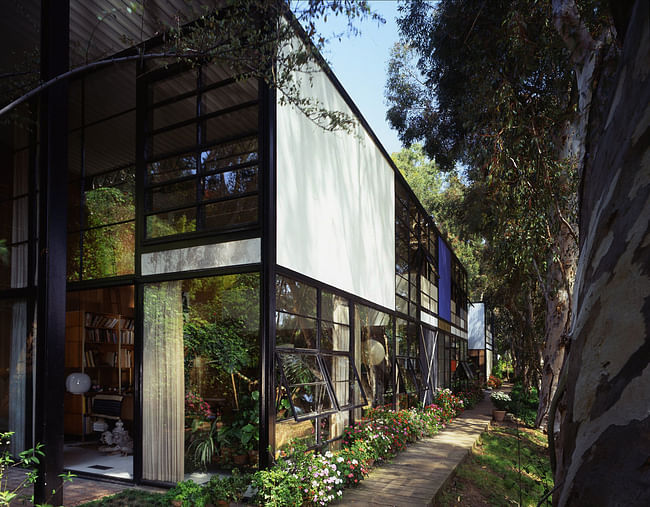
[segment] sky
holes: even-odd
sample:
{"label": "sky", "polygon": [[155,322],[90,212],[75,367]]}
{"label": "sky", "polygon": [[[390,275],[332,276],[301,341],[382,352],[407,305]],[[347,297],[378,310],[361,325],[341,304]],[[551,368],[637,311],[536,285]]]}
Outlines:
{"label": "sky", "polygon": [[[326,47],[323,54],[337,77],[351,97],[389,154],[400,150],[402,146],[396,131],[390,128],[386,119],[386,106],[384,96],[384,91],[390,50],[399,37],[396,21],[397,11],[397,0],[370,1],[371,8],[382,16],[387,22],[379,25],[376,21],[367,20],[356,25],[362,32],[357,35],[343,36],[340,41],[334,38]],[[326,37],[334,33],[345,32],[346,21],[340,17],[328,17],[328,21],[321,24],[319,28]]]}

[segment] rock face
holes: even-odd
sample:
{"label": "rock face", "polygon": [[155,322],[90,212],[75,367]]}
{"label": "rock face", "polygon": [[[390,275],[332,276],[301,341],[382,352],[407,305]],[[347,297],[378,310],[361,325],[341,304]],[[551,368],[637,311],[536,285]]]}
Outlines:
{"label": "rock face", "polygon": [[582,232],[581,245],[574,296],[575,318],[566,370],[566,390],[562,404],[566,410],[559,437],[560,451],[557,463],[555,505],[650,505],[650,3],[645,0],[636,0],[625,36],[624,48],[613,85],[598,125],[589,135],[581,192],[580,228]]}

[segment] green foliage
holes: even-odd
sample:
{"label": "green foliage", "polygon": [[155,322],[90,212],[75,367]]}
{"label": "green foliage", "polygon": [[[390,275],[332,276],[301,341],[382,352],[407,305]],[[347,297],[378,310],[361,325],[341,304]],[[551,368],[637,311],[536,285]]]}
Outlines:
{"label": "green foliage", "polygon": [[190,361],[197,356],[207,356],[210,364],[230,374],[236,371],[241,371],[251,366],[253,359],[245,341],[242,337],[244,327],[242,321],[222,321],[209,323],[197,318],[185,322],[184,329],[185,360]]}
{"label": "green foliage", "polygon": [[4,239],[0,239],[0,265],[8,265],[9,263],[9,250],[6,244],[6,240]]}
{"label": "green foliage", "polygon": [[[35,497],[22,494],[21,490],[25,487],[36,482],[37,476],[37,469],[41,460],[45,455],[43,451],[43,444],[38,444],[33,448],[20,452],[17,457],[13,457],[9,449],[14,432],[0,432],[0,506],[16,505],[20,500],[21,504],[33,503]],[[25,478],[12,488],[8,488],[8,480],[7,473],[8,469],[15,467],[26,470]],[[69,482],[75,477],[73,473],[67,472],[58,476],[65,482]],[[57,490],[52,490],[53,495]]]}
{"label": "green foliage", "polygon": [[205,487],[208,500],[211,503],[216,503],[217,501],[240,502],[253,478],[247,474],[241,474],[237,469],[233,469],[231,476],[223,477],[213,476]]}
{"label": "green foliage", "polygon": [[258,500],[262,505],[274,507],[286,506],[295,507],[302,505],[301,483],[297,476],[285,470],[273,467],[269,469],[257,472],[254,476],[253,485],[258,491],[257,496]]}
{"label": "green foliage", "polygon": [[533,387],[525,388],[521,382],[516,382],[510,394],[511,400],[508,404],[507,410],[513,414],[525,424],[530,427],[535,427],[537,413],[539,402],[539,397],[537,389]]}
{"label": "green foliage", "polygon": [[250,396],[246,395],[241,397],[239,410],[235,414],[233,420],[221,430],[220,438],[226,443],[230,445],[238,445],[242,451],[257,450],[259,442],[259,391],[253,391]]}
{"label": "green foliage", "polygon": [[169,505],[172,501],[180,501],[183,507],[205,507],[209,501],[207,489],[191,480],[179,482],[164,495]]}
{"label": "green foliage", "polygon": [[[486,505],[507,506],[519,503],[521,487],[521,506],[536,506],[542,498],[553,486],[553,480],[545,438],[542,432],[537,430],[517,431],[515,428],[493,427],[482,435],[479,443],[475,446],[469,459],[458,468],[456,479],[441,492],[441,505],[464,504],[469,500]],[[465,492],[471,488],[472,496],[465,498]],[[482,503],[476,496],[482,496]]]}
{"label": "green foliage", "polygon": [[529,384],[540,374],[539,349],[545,337],[545,313],[557,289],[569,287],[572,280],[550,275],[576,246],[576,239],[570,230],[576,219],[576,161],[565,150],[565,125],[576,117],[573,75],[567,52],[552,24],[551,3],[498,0],[487,5],[467,0],[446,0],[438,3],[416,0],[404,5],[399,22],[403,43],[395,48],[390,63],[386,94],[391,107],[387,115],[405,143],[423,141],[424,151],[448,172],[463,164],[466,184],[449,200],[448,214],[458,226],[450,231],[460,239],[452,244],[473,275],[471,255],[466,258],[463,249],[469,246],[483,267],[477,271],[484,276],[475,286],[473,296],[482,295],[498,307],[495,313],[498,350],[512,350],[516,367]]}

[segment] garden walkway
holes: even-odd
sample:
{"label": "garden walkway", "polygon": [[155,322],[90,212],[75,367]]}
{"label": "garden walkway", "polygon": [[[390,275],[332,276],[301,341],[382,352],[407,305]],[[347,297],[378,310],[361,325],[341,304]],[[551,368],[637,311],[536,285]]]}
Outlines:
{"label": "garden walkway", "polygon": [[453,421],[436,436],[421,440],[409,446],[407,450],[401,453],[390,463],[373,470],[367,478],[363,480],[357,488],[345,490],[342,499],[335,505],[358,506],[397,506],[402,507],[434,505],[436,496],[446,483],[454,476],[456,469],[466,458],[481,434],[485,431],[491,419],[492,404],[487,394],[485,399]]}

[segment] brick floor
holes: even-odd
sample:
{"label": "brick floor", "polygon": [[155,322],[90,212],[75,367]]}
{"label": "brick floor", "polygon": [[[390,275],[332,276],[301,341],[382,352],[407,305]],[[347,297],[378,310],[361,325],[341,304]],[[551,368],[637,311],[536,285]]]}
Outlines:
{"label": "brick floor", "polygon": [[473,409],[465,412],[434,437],[421,440],[410,446],[390,463],[377,468],[356,488],[345,490],[342,498],[336,505],[359,506],[394,506],[405,507],[434,505],[437,494],[454,475],[457,467],[464,461],[481,434],[488,426],[491,419],[492,404],[487,396]]}
{"label": "brick floor", "polygon": [[[100,481],[80,477],[76,477],[71,481],[64,484],[63,496],[64,506],[75,506],[110,495],[115,494],[123,490],[135,487],[129,484]],[[8,484],[10,489],[17,487],[23,479],[25,475],[23,471],[14,468],[8,470]],[[30,486],[23,489],[19,494],[28,498],[32,495],[32,487]],[[24,502],[22,499],[11,502],[11,506],[32,505],[30,502]],[[165,490],[138,486],[137,489],[145,489],[151,491],[155,491],[164,492]]]}

